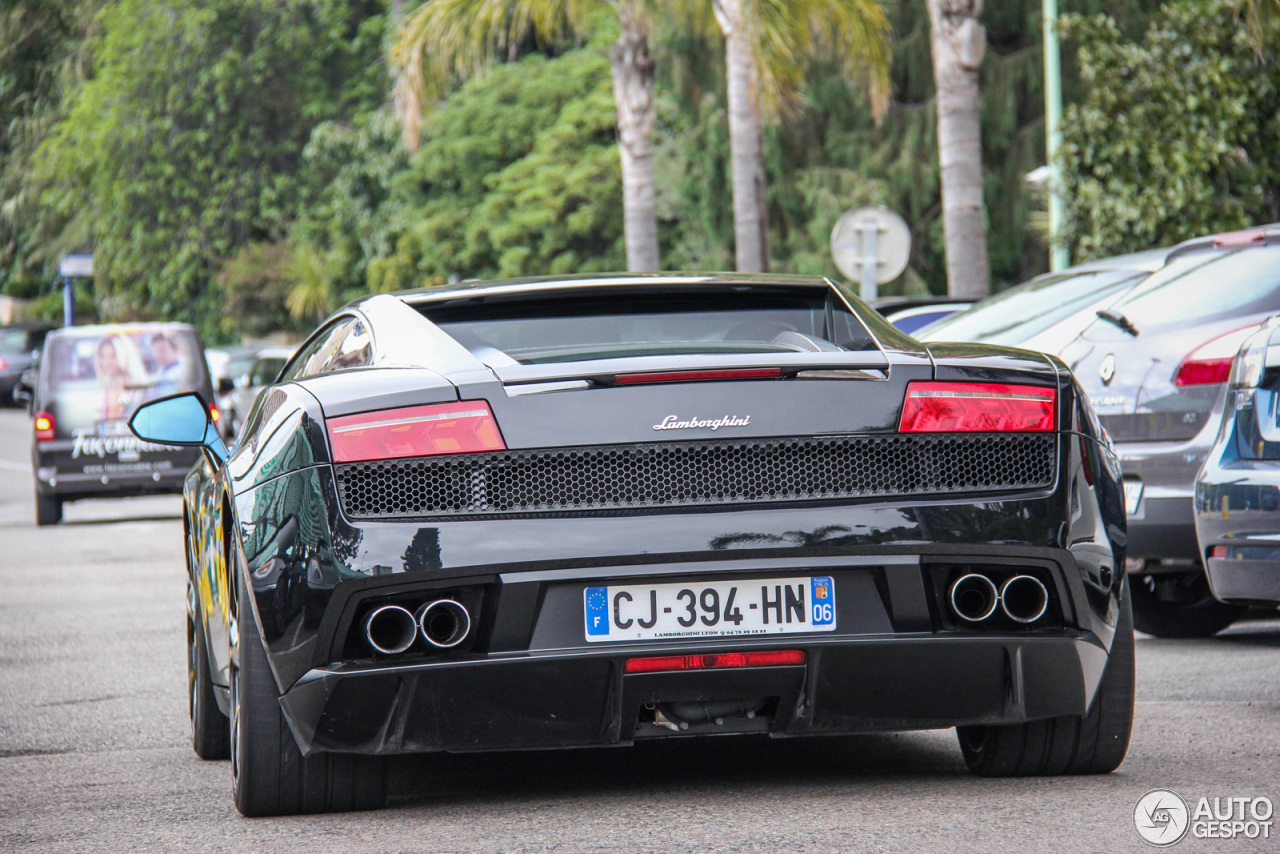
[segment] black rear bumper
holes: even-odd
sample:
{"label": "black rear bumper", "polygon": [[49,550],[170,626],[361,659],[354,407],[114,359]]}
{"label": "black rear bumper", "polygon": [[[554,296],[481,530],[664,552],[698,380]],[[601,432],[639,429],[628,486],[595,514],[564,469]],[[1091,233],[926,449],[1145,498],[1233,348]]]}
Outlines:
{"label": "black rear bumper", "polygon": [[[794,643],[697,645],[696,652],[769,648],[803,649],[808,656],[805,665],[647,674],[624,674],[627,657],[691,650],[672,646],[530,654],[405,666],[349,665],[311,671],[281,698],[283,709],[304,752],[319,750],[376,754],[448,751],[456,752],[622,745],[650,735],[764,731],[779,737],[1009,723],[1086,712],[1106,664],[1107,652],[1095,636],[1068,630],[1055,637],[942,637],[935,635],[815,639]],[[768,715],[694,724],[687,730],[669,732],[640,721],[656,703],[764,700]]]}

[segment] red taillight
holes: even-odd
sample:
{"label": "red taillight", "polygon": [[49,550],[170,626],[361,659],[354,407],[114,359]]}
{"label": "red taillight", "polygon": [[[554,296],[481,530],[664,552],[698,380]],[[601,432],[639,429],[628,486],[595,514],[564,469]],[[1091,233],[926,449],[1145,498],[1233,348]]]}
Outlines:
{"label": "red taillight", "polygon": [[1055,429],[1056,389],[1046,387],[1000,384],[957,382],[912,382],[908,386],[899,427],[899,432],[968,432],[1051,431]]}
{"label": "red taillight", "polygon": [[1222,558],[1227,556],[1227,547],[1222,545],[1211,546],[1208,552],[1208,556],[1211,558]]}
{"label": "red taillight", "polygon": [[357,414],[328,419],[327,426],[334,459],[337,463],[434,455],[472,453],[505,449],[505,444],[488,404],[483,401],[465,401],[451,404],[410,407]]}
{"label": "red taillight", "polygon": [[1233,360],[1244,341],[1258,328],[1256,324],[1237,329],[1214,338],[1198,347],[1187,355],[1179,366],[1175,374],[1174,385],[1180,387],[1225,383],[1229,378]]}
{"label": "red taillight", "polygon": [[37,442],[51,441],[55,439],[55,421],[53,416],[46,412],[41,411],[36,414],[34,421],[35,438]]}
{"label": "red taillight", "polygon": [[745,667],[784,666],[796,666],[805,664],[805,653],[799,650],[743,652],[658,656],[627,659],[624,669],[626,673],[644,673]]}
{"label": "red taillight", "polygon": [[217,424],[220,419],[220,412],[215,403],[209,403],[208,407],[211,423]]}
{"label": "red taillight", "polygon": [[9,366],[6,360],[0,355],[0,370],[7,370]]}
{"label": "red taillight", "polygon": [[736,369],[624,374],[615,376],[615,383],[622,384],[660,383],[734,379],[777,378],[781,376],[781,368],[759,368],[757,369]]}

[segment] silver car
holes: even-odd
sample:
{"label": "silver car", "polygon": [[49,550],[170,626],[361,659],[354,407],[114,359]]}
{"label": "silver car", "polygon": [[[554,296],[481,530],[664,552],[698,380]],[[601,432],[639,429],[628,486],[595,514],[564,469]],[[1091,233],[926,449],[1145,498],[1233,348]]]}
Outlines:
{"label": "silver car", "polygon": [[1166,637],[1206,636],[1223,629],[1243,613],[1243,608],[1219,602],[1211,595],[1193,525],[1194,481],[1215,440],[1222,418],[1231,363],[1241,344],[1268,316],[1280,310],[1280,226],[1200,238],[1176,246],[1165,266],[1107,308],[1059,353],[1090,397],[1119,454],[1124,473],[1128,522],[1128,552],[1135,626],[1143,632]]}
{"label": "silver car", "polygon": [[233,377],[234,388],[225,398],[226,404],[224,416],[230,428],[229,435],[233,437],[238,435],[249,412],[258,394],[264,387],[273,383],[276,377],[295,351],[293,347],[274,347],[261,350],[246,372],[237,377]]}

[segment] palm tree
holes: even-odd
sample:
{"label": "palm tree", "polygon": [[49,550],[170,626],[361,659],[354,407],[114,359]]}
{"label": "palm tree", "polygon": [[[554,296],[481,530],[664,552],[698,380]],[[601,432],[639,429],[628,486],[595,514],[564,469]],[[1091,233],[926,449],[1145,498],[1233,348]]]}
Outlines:
{"label": "palm tree", "polygon": [[617,125],[623,184],[624,228],[628,268],[634,272],[660,269],[654,185],[652,132],[656,117],[654,90],[654,63],[649,47],[652,7],[644,0],[428,0],[407,19],[394,52],[406,85],[398,87],[398,100],[403,103],[407,149],[417,149],[422,113],[443,99],[451,79],[471,77],[504,56],[512,57],[517,46],[530,35],[552,44],[581,29],[607,5],[617,13],[622,33],[611,49],[611,64],[617,111]]}
{"label": "palm tree", "polygon": [[828,52],[843,60],[867,87],[877,120],[887,107],[889,87],[889,24],[879,0],[712,0],[715,18],[725,39],[733,194],[736,266],[739,271],[752,272],[768,270],[766,187],[761,138],[762,110],[775,115],[785,110],[801,88],[804,62],[818,53]]}
{"label": "palm tree", "polygon": [[937,121],[948,287],[949,295],[971,299],[989,294],[989,265],[985,232],[981,148],[979,82],[979,67],[985,51],[985,29],[977,19],[982,10],[982,0],[927,0],[932,27],[932,50],[938,116]]}

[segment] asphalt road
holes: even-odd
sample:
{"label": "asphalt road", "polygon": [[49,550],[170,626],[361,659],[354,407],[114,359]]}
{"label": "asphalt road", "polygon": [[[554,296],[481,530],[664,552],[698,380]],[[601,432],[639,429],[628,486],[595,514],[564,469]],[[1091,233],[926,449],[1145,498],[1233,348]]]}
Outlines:
{"label": "asphalt road", "polygon": [[[379,812],[278,819],[242,820],[232,806],[228,763],[203,763],[190,751],[185,703],[184,623],[179,500],[171,497],[69,504],[64,525],[41,529],[34,527],[27,418],[20,410],[0,410],[0,851],[563,852],[1150,851],[1132,826],[1135,803],[1152,788],[1171,788],[1194,805],[1200,797],[1268,797],[1280,813],[1280,620],[1249,621],[1205,642],[1138,638],[1138,703],[1130,756],[1117,773],[1099,777],[987,780],[968,775],[951,731],[772,742],[744,736],[647,744],[629,749],[404,759],[393,769],[391,806]],[[1172,851],[1280,851],[1280,840],[1186,838]]]}

